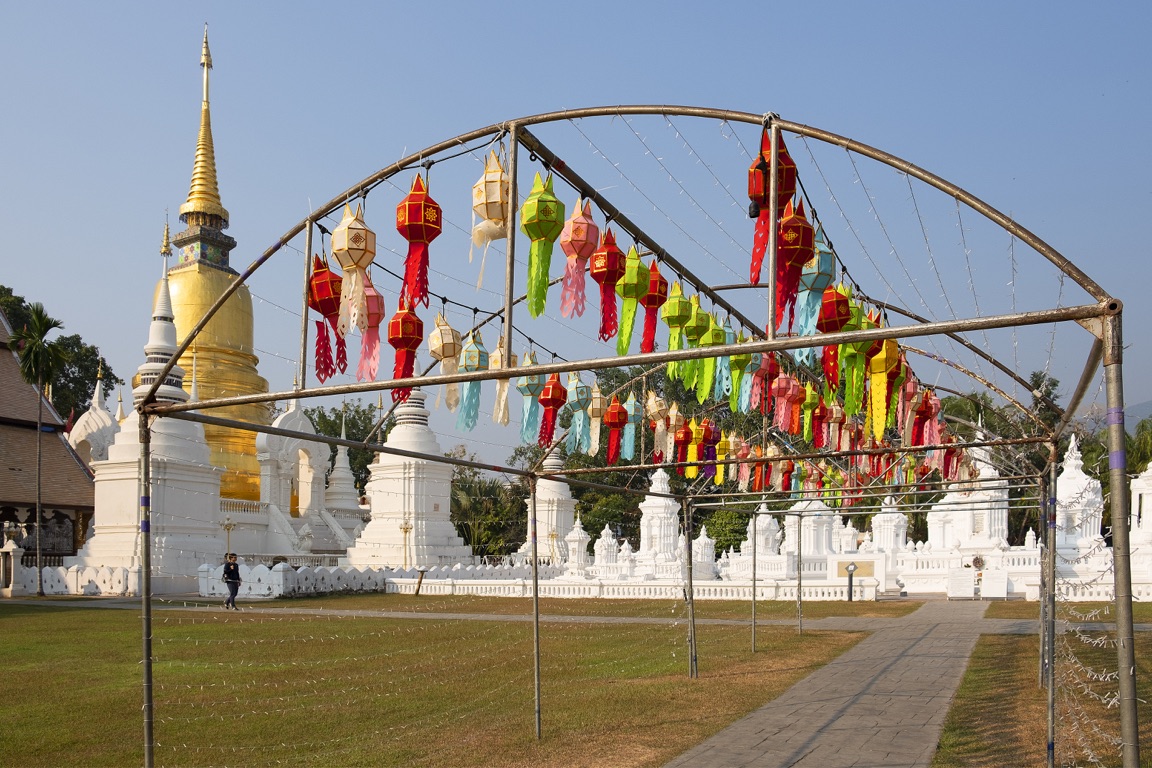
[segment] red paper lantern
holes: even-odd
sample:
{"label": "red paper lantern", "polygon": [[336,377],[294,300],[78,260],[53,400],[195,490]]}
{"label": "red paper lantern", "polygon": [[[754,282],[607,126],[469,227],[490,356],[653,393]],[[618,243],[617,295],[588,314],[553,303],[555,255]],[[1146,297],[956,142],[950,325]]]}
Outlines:
{"label": "red paper lantern", "polygon": [[559,409],[567,403],[567,390],[561,382],[558,373],[552,373],[545,383],[538,400],[544,411],[541,421],[538,443],[541,447],[547,448],[552,444]]}
{"label": "red paper lantern", "polygon": [[[688,421],[684,421],[674,434],[673,439],[676,452],[676,461],[681,464],[687,461],[688,453],[688,449],[694,438],[694,433]],[[678,466],[676,470],[678,474],[684,475],[686,467],[682,466]]]}
{"label": "red paper lantern", "polygon": [[796,166],[785,146],[782,135],[778,140],[777,163],[777,196],[775,210],[769,201],[770,189],[771,146],[770,131],[763,130],[760,153],[750,166],[748,174],[749,215],[756,220],[750,275],[750,282],[755,285],[760,279],[763,260],[768,244],[768,238],[772,236],[776,218],[795,194],[797,185]]}
{"label": "red paper lantern", "polygon": [[651,263],[649,270],[649,284],[647,293],[640,299],[640,303],[645,309],[645,321],[640,349],[641,353],[651,353],[654,349],[655,333],[660,310],[668,298],[668,281],[659,273],[657,261],[654,259]]}
{"label": "red paper lantern", "polygon": [[428,195],[422,175],[417,174],[413,180],[410,192],[397,207],[397,230],[410,243],[406,259],[404,282],[401,296],[410,300],[412,306],[419,304],[428,305],[428,261],[429,243],[441,234],[441,207]]}
{"label": "red paper lantern", "polygon": [[600,285],[601,299],[601,324],[598,337],[603,341],[607,341],[617,334],[618,324],[616,302],[616,284],[626,272],[625,256],[616,245],[614,233],[610,228],[606,228],[600,245],[592,256],[590,266],[590,275]]}
{"label": "red paper lantern", "polygon": [[628,412],[620,402],[618,396],[614,395],[611,403],[603,417],[603,422],[609,429],[607,460],[607,465],[615,465],[619,459],[621,443],[621,430],[628,424]]}
{"label": "red paper lantern", "polygon": [[790,200],[785,209],[777,232],[776,297],[776,329],[780,328],[785,310],[789,313],[788,329],[793,327],[795,305],[804,264],[812,258],[815,252],[815,230],[805,215],[802,201],[793,209]]}
{"label": "red paper lantern", "polygon": [[[396,350],[393,379],[411,378],[414,371],[415,352],[423,342],[423,322],[416,314],[409,299],[401,296],[397,312],[388,323],[388,341]],[[394,402],[406,402],[412,389],[408,387],[392,389],[391,395]]]}
{"label": "red paper lantern", "polygon": [[316,321],[315,367],[318,380],[323,383],[338,371],[345,372],[347,364],[346,344],[343,337],[337,334],[336,347],[336,363],[333,363],[330,337],[328,325],[335,333],[339,317],[340,298],[342,287],[342,278],[333,272],[326,261],[319,256],[314,255],[312,274],[309,281],[308,306],[324,317],[328,322]]}

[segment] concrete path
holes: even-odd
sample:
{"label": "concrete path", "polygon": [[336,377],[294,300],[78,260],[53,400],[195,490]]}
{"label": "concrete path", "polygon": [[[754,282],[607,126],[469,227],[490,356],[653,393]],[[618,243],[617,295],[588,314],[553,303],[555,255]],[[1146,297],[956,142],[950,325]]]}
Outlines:
{"label": "concrete path", "polygon": [[1035,622],[984,621],[985,602],[928,602],[907,617],[892,620],[828,619],[805,622],[811,629],[870,629],[873,634],[772,701],[669,763],[667,767],[736,768],[743,766],[821,768],[928,766],[935,752],[943,722],[977,640],[981,633],[1025,633],[1035,631]]}

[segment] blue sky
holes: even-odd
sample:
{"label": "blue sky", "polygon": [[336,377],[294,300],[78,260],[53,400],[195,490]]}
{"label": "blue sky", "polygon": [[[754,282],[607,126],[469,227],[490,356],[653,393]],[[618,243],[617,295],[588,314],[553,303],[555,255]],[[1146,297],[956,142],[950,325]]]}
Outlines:
{"label": "blue sky", "polygon": [[[139,365],[166,210],[173,220],[187,193],[199,113],[199,51],[204,22],[209,22],[213,59],[212,111],[221,193],[232,218],[233,265],[241,268],[320,202],[403,155],[468,130],[517,116],[566,108],[616,104],[688,104],[778,114],[880,147],[952,181],[1012,216],[1070,258],[1126,305],[1126,395],[1130,404],[1152,399],[1144,228],[1150,197],[1148,132],[1152,63],[1144,40],[1152,13],[1146,4],[998,3],[571,3],[567,4],[33,3],[0,3],[6,119],[0,122],[0,224],[8,233],[0,281],[44,304],[73,331],[100,346],[122,377]],[[975,307],[985,313],[1085,301],[1026,249],[934,193],[872,163],[853,169],[839,152],[788,140],[842,259],[873,296],[902,301],[920,314]],[[671,218],[697,228],[700,249],[744,275],[747,261],[733,244],[751,242],[751,225],[735,209],[747,163],[738,148],[755,146],[755,130],[655,120],[562,126],[547,137],[661,242],[680,243]],[[277,390],[291,386],[301,257],[295,252],[253,281],[261,371]],[[980,340],[1026,373],[1049,364],[1068,392],[1078,377],[1089,340],[1082,331],[1049,328],[1027,337]],[[475,267],[462,260],[465,237],[433,243],[434,289],[485,307],[500,301],[470,288]],[[481,169],[474,157],[433,173],[433,195],[466,229],[469,187]],[[404,249],[389,221],[402,191],[382,189],[368,201],[369,221],[387,248]],[[528,332],[554,341],[565,357],[600,356],[605,350],[543,324]],[[479,450],[498,460],[518,442],[515,428],[484,431]],[[485,288],[499,284],[502,255],[490,256]],[[934,261],[912,293],[907,283],[930,252]],[[650,189],[656,206],[630,195],[631,183]],[[925,366],[922,377],[942,383],[949,377]],[[670,214],[687,196],[700,203]],[[927,225],[909,217],[914,201]]]}

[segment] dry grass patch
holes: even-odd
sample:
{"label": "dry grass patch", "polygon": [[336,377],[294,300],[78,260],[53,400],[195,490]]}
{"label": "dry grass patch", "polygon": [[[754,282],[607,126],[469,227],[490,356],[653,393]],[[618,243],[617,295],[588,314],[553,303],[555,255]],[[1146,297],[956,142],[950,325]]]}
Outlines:
{"label": "dry grass patch", "polygon": [[[244,607],[264,609],[353,610],[417,613],[472,613],[490,615],[532,615],[532,599],[463,595],[450,596],[432,595],[419,596],[375,593],[341,595],[327,595],[241,602]],[[575,599],[541,598],[540,605],[541,615],[659,618],[682,618],[688,616],[684,601],[667,600]],[[808,601],[803,604],[804,618],[815,619],[837,616],[869,618],[900,617],[910,613],[922,606],[922,600],[899,600],[901,601],[865,602]],[[695,605],[697,618],[751,620],[751,602],[698,600]],[[757,620],[796,620],[796,605],[793,601],[758,601]],[[197,606],[219,606],[222,601],[178,600],[174,605]]]}
{"label": "dry grass patch", "polygon": [[[1046,691],[1038,685],[1038,639],[1034,636],[981,636],[950,710],[933,764],[937,768],[994,768],[1044,765],[1046,760],[1047,716]],[[1087,738],[1086,746],[1108,766],[1120,765],[1119,753],[1104,739],[1091,736],[1089,727],[1074,726],[1079,712],[1105,732],[1119,736],[1119,714],[1115,708],[1108,709],[1080,689],[1073,680],[1058,686],[1056,756],[1058,765],[1088,765],[1081,738]],[[1146,704],[1152,696],[1152,636],[1137,634],[1136,645],[1140,743],[1147,744],[1152,737],[1152,705]],[[1080,663],[1099,669],[1116,669],[1116,653],[1113,647],[1096,648],[1083,644],[1073,635],[1063,635],[1059,642],[1067,642]],[[1090,684],[1100,693],[1116,689],[1115,682]],[[1068,670],[1070,663],[1063,657],[1057,663],[1058,673]]]}
{"label": "dry grass patch", "polygon": [[[809,632],[800,638],[788,627],[760,630],[760,653],[750,654],[747,626],[699,626],[699,679],[687,678],[686,624],[544,623],[541,628],[543,741],[535,741],[531,625],[497,620],[464,622],[452,619],[313,616],[256,611],[246,613],[158,611],[154,616],[157,765],[291,764],[300,766],[461,765],[544,766],[658,766],[774,697],[861,639],[862,633]],[[140,621],[136,611],[0,605],[0,651],[9,664],[0,693],[7,706],[3,738],[6,745],[18,745],[22,766],[139,764],[142,760]]]}
{"label": "dry grass patch", "polygon": [[[1040,603],[1024,601],[991,602],[984,618],[1009,619],[1030,619],[1039,620]],[[1101,602],[1077,602],[1073,603],[1059,602],[1057,606],[1058,615],[1067,608],[1083,614],[1098,610],[1108,609],[1109,613],[1101,619],[1106,622],[1115,622],[1114,604]],[[1133,619],[1135,623],[1152,623],[1152,603],[1133,603]]]}

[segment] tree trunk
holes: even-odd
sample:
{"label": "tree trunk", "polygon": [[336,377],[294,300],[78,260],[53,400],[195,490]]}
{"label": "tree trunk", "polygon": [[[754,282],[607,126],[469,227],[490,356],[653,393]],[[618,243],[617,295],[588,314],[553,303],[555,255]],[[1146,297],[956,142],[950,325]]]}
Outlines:
{"label": "tree trunk", "polygon": [[42,564],[42,464],[42,421],[43,387],[42,379],[38,377],[37,397],[38,401],[37,436],[36,502],[36,558],[37,580],[37,596],[44,596]]}

